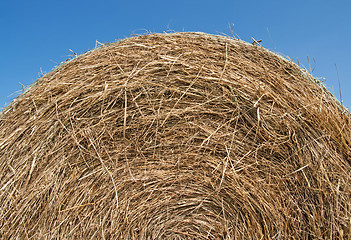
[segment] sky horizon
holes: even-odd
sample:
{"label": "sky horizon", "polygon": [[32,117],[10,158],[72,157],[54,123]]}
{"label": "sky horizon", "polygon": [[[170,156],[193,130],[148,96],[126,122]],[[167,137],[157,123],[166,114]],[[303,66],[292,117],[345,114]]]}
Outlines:
{"label": "sky horizon", "polygon": [[171,31],[204,32],[212,34],[224,34],[237,37],[246,42],[252,42],[252,38],[262,40],[261,44],[264,48],[289,58],[298,63],[315,77],[324,82],[326,86],[335,97],[340,100],[339,80],[341,87],[341,94],[343,103],[347,108],[351,108],[351,61],[349,57],[351,50],[349,42],[351,38],[351,17],[349,11],[351,4],[347,1],[298,1],[282,3],[278,1],[224,1],[220,0],[215,4],[211,1],[187,1],[179,0],[176,4],[168,2],[156,1],[147,2],[143,1],[126,2],[122,1],[101,1],[100,5],[92,1],[70,1],[64,0],[57,4],[40,0],[32,2],[22,1],[4,1],[0,10],[0,32],[3,36],[0,41],[0,110],[12,101],[22,89],[36,81],[40,76],[53,70],[60,62],[93,49],[100,43],[113,42],[118,39],[123,39],[134,34],[154,33]]}

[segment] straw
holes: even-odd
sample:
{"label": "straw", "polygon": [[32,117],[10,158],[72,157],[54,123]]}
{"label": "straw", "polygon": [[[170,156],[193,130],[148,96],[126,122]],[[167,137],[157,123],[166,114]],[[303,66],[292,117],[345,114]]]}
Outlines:
{"label": "straw", "polygon": [[261,47],[230,38],[200,33],[170,33],[133,37],[104,46],[75,58],[42,77],[25,93],[8,106],[0,116],[0,235],[2,239],[347,239],[351,237],[351,158],[350,143],[351,139],[350,114],[323,85],[295,64]]}

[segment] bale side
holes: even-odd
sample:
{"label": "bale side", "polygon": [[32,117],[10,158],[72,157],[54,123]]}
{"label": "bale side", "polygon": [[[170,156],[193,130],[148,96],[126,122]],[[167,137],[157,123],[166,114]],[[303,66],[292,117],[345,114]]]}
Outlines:
{"label": "bale side", "polygon": [[0,118],[0,236],[4,239],[267,239],[347,239],[351,237],[350,115],[318,81],[294,64],[258,46],[254,46],[235,39],[199,33],[176,33],[172,34],[156,34],[125,39],[78,57],[44,76],[28,91],[9,106]]}

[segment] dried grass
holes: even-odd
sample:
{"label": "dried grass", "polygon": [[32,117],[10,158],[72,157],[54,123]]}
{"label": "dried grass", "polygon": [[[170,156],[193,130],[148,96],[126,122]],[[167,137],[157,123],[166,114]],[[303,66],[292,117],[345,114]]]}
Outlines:
{"label": "dried grass", "polygon": [[199,33],[172,33],[133,37],[100,48],[69,61],[40,79],[24,94],[17,99],[0,115],[0,235],[2,239],[349,239],[351,235],[351,154],[350,149],[351,133],[349,112],[315,79],[296,65],[258,46],[254,46],[235,39]]}

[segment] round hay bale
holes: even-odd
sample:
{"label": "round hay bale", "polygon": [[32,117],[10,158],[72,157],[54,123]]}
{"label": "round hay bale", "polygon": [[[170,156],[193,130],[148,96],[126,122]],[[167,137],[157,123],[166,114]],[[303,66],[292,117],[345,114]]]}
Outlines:
{"label": "round hay bale", "polygon": [[315,79],[295,64],[263,48],[231,38],[200,33],[175,33],[171,34],[155,34],[130,38],[103,46],[67,62],[41,78],[25,93],[18,98],[0,115],[0,235],[2,239],[327,239],[346,239],[351,237],[351,153],[350,149],[351,133],[349,112]]}

